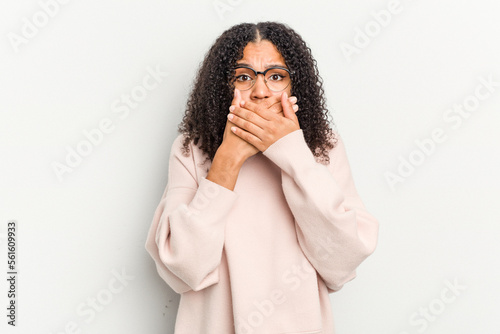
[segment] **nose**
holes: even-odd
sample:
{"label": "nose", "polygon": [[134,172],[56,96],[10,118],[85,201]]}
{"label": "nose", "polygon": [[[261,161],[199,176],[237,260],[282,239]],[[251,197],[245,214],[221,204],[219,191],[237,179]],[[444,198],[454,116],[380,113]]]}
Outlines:
{"label": "nose", "polygon": [[258,75],[257,76],[256,81],[252,89],[251,95],[252,99],[264,99],[269,97],[272,95],[264,80],[265,80],[264,75],[260,74]]}

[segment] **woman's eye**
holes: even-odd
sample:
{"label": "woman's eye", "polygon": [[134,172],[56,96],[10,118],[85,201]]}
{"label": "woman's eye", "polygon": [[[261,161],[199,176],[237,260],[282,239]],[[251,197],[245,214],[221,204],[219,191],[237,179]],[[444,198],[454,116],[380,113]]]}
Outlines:
{"label": "woman's eye", "polygon": [[252,79],[247,75],[241,75],[235,78],[237,79],[235,80],[240,81],[247,81]]}
{"label": "woman's eye", "polygon": [[269,79],[273,81],[278,81],[283,79],[284,77],[282,75],[278,74],[272,74]]}

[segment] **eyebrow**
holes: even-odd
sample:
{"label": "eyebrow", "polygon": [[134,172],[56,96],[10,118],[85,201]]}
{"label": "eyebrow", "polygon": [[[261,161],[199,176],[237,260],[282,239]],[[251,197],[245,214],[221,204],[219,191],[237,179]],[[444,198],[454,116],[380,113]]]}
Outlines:
{"label": "eyebrow", "polygon": [[[282,64],[268,64],[263,68],[268,69],[266,68],[277,67],[282,67],[287,68],[286,65]],[[247,63],[238,63],[235,65],[242,65],[247,66],[253,68],[252,65],[251,65]]]}

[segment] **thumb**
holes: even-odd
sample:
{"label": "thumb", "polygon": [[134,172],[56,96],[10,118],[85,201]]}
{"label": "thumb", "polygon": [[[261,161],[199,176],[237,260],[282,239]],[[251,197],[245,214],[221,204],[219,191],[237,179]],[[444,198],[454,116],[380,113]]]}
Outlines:
{"label": "thumb", "polygon": [[241,95],[239,90],[235,88],[234,93],[233,99],[231,105],[234,105],[239,106],[239,104],[241,101]]}
{"label": "thumb", "polygon": [[282,95],[281,100],[283,111],[284,116],[289,119],[293,119],[292,120],[296,118],[295,111],[293,110],[291,102],[288,99],[288,95],[285,91]]}

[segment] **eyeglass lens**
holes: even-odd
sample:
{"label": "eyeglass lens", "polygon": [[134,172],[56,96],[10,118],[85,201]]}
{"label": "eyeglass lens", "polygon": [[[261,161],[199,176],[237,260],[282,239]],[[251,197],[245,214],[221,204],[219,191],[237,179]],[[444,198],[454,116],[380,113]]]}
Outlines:
{"label": "eyeglass lens", "polygon": [[[268,88],[273,91],[279,91],[283,90],[289,86],[290,82],[290,78],[289,73],[285,70],[277,68],[272,68],[265,74],[265,81]],[[246,68],[236,68],[235,71],[235,76],[234,85],[236,89],[242,90],[246,90],[251,88],[255,83],[257,79],[254,72],[250,69]]]}

